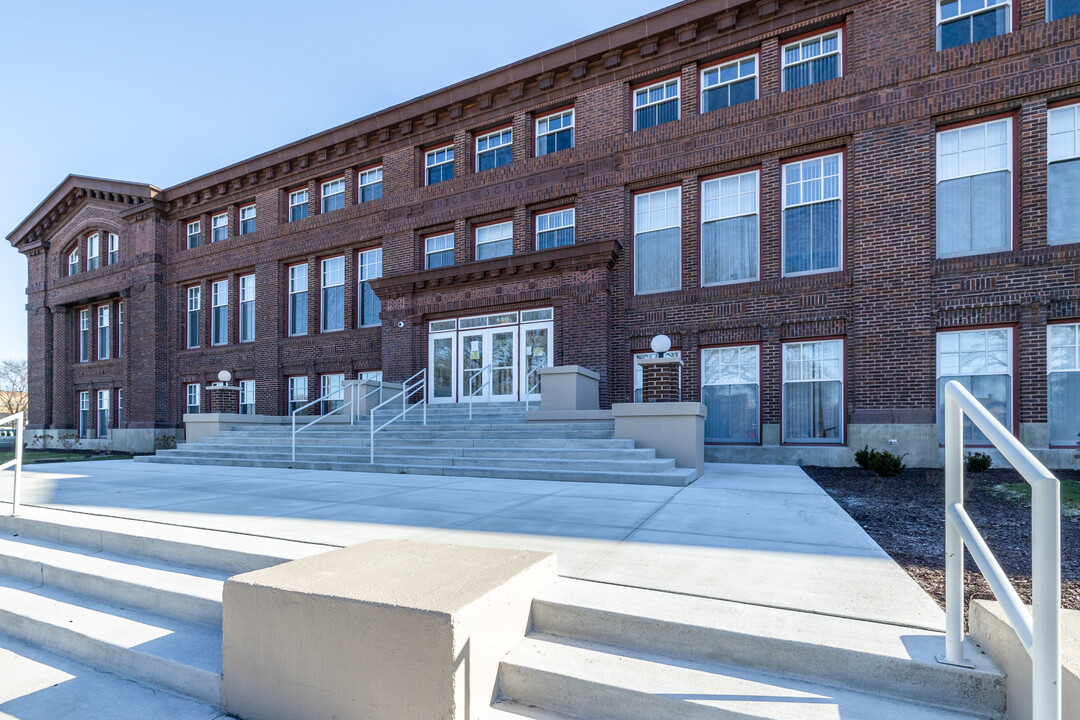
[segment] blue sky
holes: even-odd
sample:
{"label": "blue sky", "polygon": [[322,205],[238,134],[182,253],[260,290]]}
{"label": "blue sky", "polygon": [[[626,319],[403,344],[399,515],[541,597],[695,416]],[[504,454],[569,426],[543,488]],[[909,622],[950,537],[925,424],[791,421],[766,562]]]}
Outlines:
{"label": "blue sky", "polygon": [[[5,236],[70,173],[150,183],[163,188],[672,4],[661,0],[549,0],[539,4],[484,0],[454,3],[417,0],[407,2],[231,0],[154,3],[108,0],[104,3],[74,2],[0,2],[0,26],[6,30],[0,44],[0,238]],[[25,312],[26,262],[5,240],[0,245],[0,359],[26,357]]]}

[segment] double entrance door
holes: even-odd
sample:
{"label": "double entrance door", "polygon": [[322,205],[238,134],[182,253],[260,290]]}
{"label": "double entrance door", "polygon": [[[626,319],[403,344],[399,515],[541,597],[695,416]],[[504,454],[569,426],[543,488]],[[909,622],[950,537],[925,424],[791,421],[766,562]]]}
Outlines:
{"label": "double entrance door", "polygon": [[552,325],[552,309],[541,309],[436,321],[429,323],[429,401],[433,403],[446,402],[506,402],[539,398],[537,369],[551,365]]}

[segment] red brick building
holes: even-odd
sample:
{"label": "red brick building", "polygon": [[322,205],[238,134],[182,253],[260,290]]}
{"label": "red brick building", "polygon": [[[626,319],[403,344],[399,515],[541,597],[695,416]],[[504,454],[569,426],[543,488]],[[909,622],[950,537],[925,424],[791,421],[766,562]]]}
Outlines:
{"label": "red brick building", "polygon": [[709,458],[846,463],[863,443],[910,453],[909,465],[938,462],[938,386],[957,377],[1054,465],[1069,464],[1080,425],[1080,202],[1080,3],[1068,0],[909,0],[698,0],[686,2],[170,188],[70,176],[7,238],[29,258],[31,427],[145,444],[155,435],[176,434],[185,410],[206,409],[199,389],[225,369],[244,382],[244,411],[275,415],[367,372],[397,381],[428,368],[431,402],[458,400],[479,368],[491,365],[485,400],[522,400],[535,366],[579,364],[600,373],[602,406],[634,398],[634,359],[657,333],[667,333],[683,360],[682,397],[708,403]]}

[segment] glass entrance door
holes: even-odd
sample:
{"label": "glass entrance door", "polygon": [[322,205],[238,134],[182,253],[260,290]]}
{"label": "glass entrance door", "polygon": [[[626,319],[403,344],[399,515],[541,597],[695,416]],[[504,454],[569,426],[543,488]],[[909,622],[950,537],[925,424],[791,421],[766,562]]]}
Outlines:
{"label": "glass entrance door", "polygon": [[516,345],[517,327],[503,329],[489,329],[460,333],[462,401],[516,401]]}
{"label": "glass entrance door", "polygon": [[551,367],[552,324],[548,322],[525,325],[521,326],[522,343],[521,382],[520,397],[525,398],[527,394],[530,400],[540,400],[540,377],[537,371],[540,367]]}

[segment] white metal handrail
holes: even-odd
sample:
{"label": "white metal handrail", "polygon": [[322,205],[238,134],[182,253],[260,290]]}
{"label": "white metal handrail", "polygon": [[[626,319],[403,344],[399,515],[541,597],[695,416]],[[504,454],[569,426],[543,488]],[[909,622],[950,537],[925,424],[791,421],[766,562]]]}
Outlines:
{"label": "white metal handrail", "polygon": [[[958,381],[949,381],[945,387],[946,577],[946,652],[938,662],[970,667],[964,656],[964,551],[966,546],[1003,608],[1010,623],[1032,660],[1032,720],[1061,720],[1061,660],[1060,637],[1061,607],[1060,488],[1058,480],[977,400]],[[964,467],[963,422],[965,414],[1031,486],[1032,502],[1032,612],[1028,611],[963,507],[963,481]]]}
{"label": "white metal handrail", "polygon": [[0,418],[0,427],[13,423],[15,424],[15,458],[0,465],[0,472],[9,469],[13,469],[14,473],[13,481],[11,517],[18,513],[19,503],[19,498],[23,460],[23,443],[26,420],[25,411]]}
{"label": "white metal handrail", "polygon": [[[418,372],[406,380],[403,384],[402,390],[381,403],[370,411],[369,420],[369,432],[370,461],[373,465],[375,461],[375,434],[404,416],[419,405],[423,408],[423,423],[426,427],[427,386],[427,369]],[[401,397],[402,411],[376,428],[375,423],[375,412]],[[416,396],[419,391],[421,399],[410,407],[408,403],[410,398]]]}
{"label": "white metal handrail", "polygon": [[[296,423],[297,415],[309,408],[319,403],[337,398],[332,396],[344,395],[346,391],[358,385],[360,381],[355,381],[344,385],[340,388],[327,393],[320,397],[296,409],[291,412],[292,434],[292,462],[296,461],[296,440],[298,433],[302,432],[327,418],[354,406],[354,402],[352,398],[329,412],[319,415],[313,420],[305,424],[298,429]],[[350,424],[353,419],[353,411],[350,409]]]}
{"label": "white metal handrail", "polygon": [[[473,403],[476,395],[486,387],[490,387],[492,382],[493,374],[493,363],[488,363],[479,370],[478,375],[483,383],[477,388],[471,389],[467,395],[469,406],[469,417],[471,422],[473,416]],[[472,374],[469,380],[470,387],[478,374]],[[486,371],[488,374],[488,380],[484,383],[483,378]]]}
{"label": "white metal handrail", "polygon": [[535,383],[531,383],[531,378],[538,373],[538,371],[546,367],[544,364],[540,364],[527,374],[525,383],[526,389],[525,394],[526,412],[529,412],[530,402],[530,397],[534,388],[539,387],[541,383],[541,378],[539,375]]}

